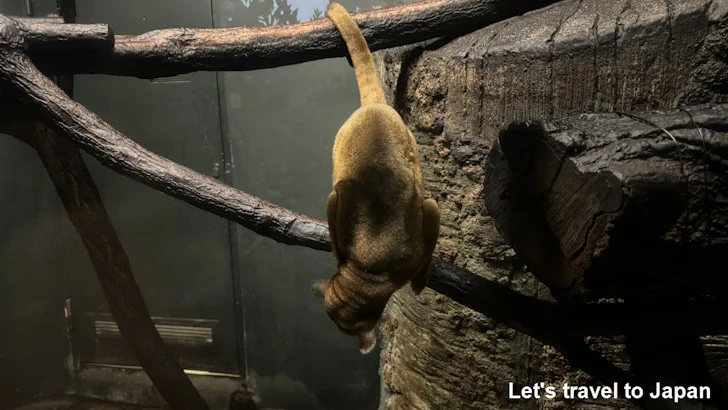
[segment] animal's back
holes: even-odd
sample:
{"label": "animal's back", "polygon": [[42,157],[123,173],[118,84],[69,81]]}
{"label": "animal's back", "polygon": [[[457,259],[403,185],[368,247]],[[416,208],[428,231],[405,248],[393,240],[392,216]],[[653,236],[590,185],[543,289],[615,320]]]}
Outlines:
{"label": "animal's back", "polygon": [[395,172],[414,180],[420,191],[423,184],[416,141],[399,115],[393,108],[383,104],[370,104],[357,109],[349,118],[340,129],[335,138],[333,153],[333,182],[334,186],[341,180],[356,178],[361,179],[360,172],[373,164],[389,167]]}
{"label": "animal's back", "polygon": [[[408,268],[408,260],[416,261],[422,251],[419,240],[422,218],[421,205],[423,198],[423,184],[416,143],[413,136],[394,109],[385,105],[374,104],[361,107],[345,123],[337,135],[334,146],[334,170],[333,181],[335,189],[348,191],[343,197],[348,216],[338,228],[354,233],[349,249],[352,255],[357,255],[357,262],[373,270],[384,269],[391,264]],[[346,156],[346,160],[340,160],[339,156]]]}

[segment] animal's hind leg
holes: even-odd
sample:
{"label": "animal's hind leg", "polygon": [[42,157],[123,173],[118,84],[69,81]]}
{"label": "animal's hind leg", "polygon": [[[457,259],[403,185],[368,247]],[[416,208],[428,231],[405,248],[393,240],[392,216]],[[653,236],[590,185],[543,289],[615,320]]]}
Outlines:
{"label": "animal's hind leg", "polygon": [[422,292],[427,285],[431,266],[432,256],[439,236],[440,222],[440,212],[437,203],[432,199],[425,199],[422,204],[423,214],[423,224],[422,228],[424,249],[424,254],[426,258],[424,265],[416,275],[412,279],[410,283],[412,290],[417,295]]}

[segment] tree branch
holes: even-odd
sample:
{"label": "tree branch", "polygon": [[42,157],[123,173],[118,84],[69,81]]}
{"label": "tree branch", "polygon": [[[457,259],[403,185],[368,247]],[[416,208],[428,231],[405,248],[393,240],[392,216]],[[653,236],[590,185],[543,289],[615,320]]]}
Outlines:
{"label": "tree branch", "polygon": [[[554,345],[554,346],[571,365],[572,367],[580,369],[596,380],[606,385],[616,383],[620,386],[624,386],[628,383],[632,385],[638,385],[633,374],[618,367],[596,351],[592,350],[583,339],[566,339]],[[647,398],[636,399],[631,397],[630,401],[643,408]]]}
{"label": "tree branch", "polygon": [[[116,323],[126,343],[158,391],[172,408],[209,408],[176,359],[168,350],[154,324],[145,301],[135,279],[127,256],[104,206],[97,188],[85,164],[78,148],[65,138],[58,137],[52,129],[13,107],[2,107],[0,114],[0,131],[17,137],[36,149],[55,187],[73,225],[76,229],[86,248],[99,281],[110,312]],[[62,76],[57,79],[63,92],[72,98],[73,76]],[[64,23],[64,18],[28,18],[23,20],[28,24],[40,22],[49,25],[58,25]],[[59,9],[61,13],[75,10],[75,1],[60,1]]]}
{"label": "tree branch", "polygon": [[58,24],[64,21],[58,18],[36,18],[22,17],[16,18],[0,15],[0,26],[4,30],[9,30],[17,34],[9,38],[6,32],[0,42],[13,38],[13,46],[25,48],[32,52],[55,52],[68,53],[74,50],[82,50],[86,52],[99,51],[109,53],[114,47],[114,35],[109,26],[105,24]]}
{"label": "tree branch", "polygon": [[191,408],[207,410],[207,405],[173,356],[169,353],[151,318],[149,311],[134,277],[129,260],[104,207],[99,193],[85,165],[78,149],[65,139],[57,136],[43,124],[26,121],[11,128],[1,127],[1,131],[10,132],[36,149],[57,191],[73,225],[84,243],[99,280],[110,311],[125,341],[157,389],[171,407],[175,409]]}
{"label": "tree branch", "polygon": [[120,173],[199,208],[235,222],[255,232],[285,244],[304,246],[319,250],[330,250],[327,225],[322,221],[309,218],[235,189],[215,179],[205,176],[145,149],[113,128],[99,117],[68,97],[51,81],[34,67],[28,58],[19,51],[2,51],[0,55],[0,78],[6,94],[1,97],[7,101],[20,100],[30,112],[37,114],[47,123],[59,128],[63,134],[103,164]]}
{"label": "tree branch", "polygon": [[523,295],[501,284],[476,275],[466,270],[435,259],[432,266],[432,272],[428,287],[468,307],[510,327],[544,342],[555,346],[566,338],[577,338],[587,336],[607,336],[622,335],[631,327],[646,323],[651,325],[696,332],[702,334],[724,334],[728,328],[728,318],[724,313],[728,307],[728,301],[717,298],[696,298],[682,301],[674,298],[654,299],[647,303],[555,303]]}
{"label": "tree branch", "polygon": [[[59,53],[31,50],[30,55],[39,68],[48,75],[71,74],[109,74],[142,78],[154,78],[198,71],[244,71],[276,67],[348,55],[343,40],[330,21],[324,18],[306,23],[261,27],[245,27],[210,29],[189,29],[185,28],[158,30],[135,36],[116,36],[116,43],[112,51],[79,50]],[[358,13],[354,15],[372,51],[404,45],[444,36],[460,36],[493,23],[551,4],[556,0],[430,0]]]}
{"label": "tree branch", "polygon": [[15,16],[10,17],[17,22],[25,25],[32,24],[40,23],[51,24],[63,24],[64,22],[63,17],[35,17]]}

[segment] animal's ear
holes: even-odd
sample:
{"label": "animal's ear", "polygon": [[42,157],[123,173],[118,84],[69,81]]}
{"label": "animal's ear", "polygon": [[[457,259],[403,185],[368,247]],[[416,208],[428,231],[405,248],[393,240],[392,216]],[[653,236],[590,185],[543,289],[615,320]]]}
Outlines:
{"label": "animal's ear", "polygon": [[311,288],[314,295],[318,297],[323,297],[328,286],[328,280],[319,280],[314,283]]}
{"label": "animal's ear", "polygon": [[337,221],[338,199],[338,193],[334,190],[329,194],[327,202],[327,216],[329,229],[330,239],[334,256],[340,261],[341,254],[338,245],[337,237],[336,233]]}
{"label": "animal's ear", "polygon": [[360,346],[360,352],[363,354],[367,354],[371,352],[376,346],[377,342],[376,332],[374,328],[370,330],[359,334]]}

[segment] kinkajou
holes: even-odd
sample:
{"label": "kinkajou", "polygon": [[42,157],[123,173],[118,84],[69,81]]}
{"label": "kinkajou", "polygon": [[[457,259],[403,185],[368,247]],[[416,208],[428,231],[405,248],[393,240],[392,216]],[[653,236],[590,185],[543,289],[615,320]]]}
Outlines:
{"label": "kinkajou", "polygon": [[432,257],[439,233],[440,215],[437,203],[432,199],[424,199],[423,178],[415,138],[396,111],[387,105],[370,50],[359,28],[344,7],[333,2],[327,13],[345,40],[353,65],[359,88],[362,106],[353,113],[336,134],[333,151],[333,189],[327,200],[327,215],[333,251],[338,263],[338,272],[328,280],[317,281],[313,288],[314,292],[324,298],[327,314],[344,334],[359,336],[361,353],[369,353],[376,345],[376,326],[391,295],[409,282],[418,295],[426,285]]}

